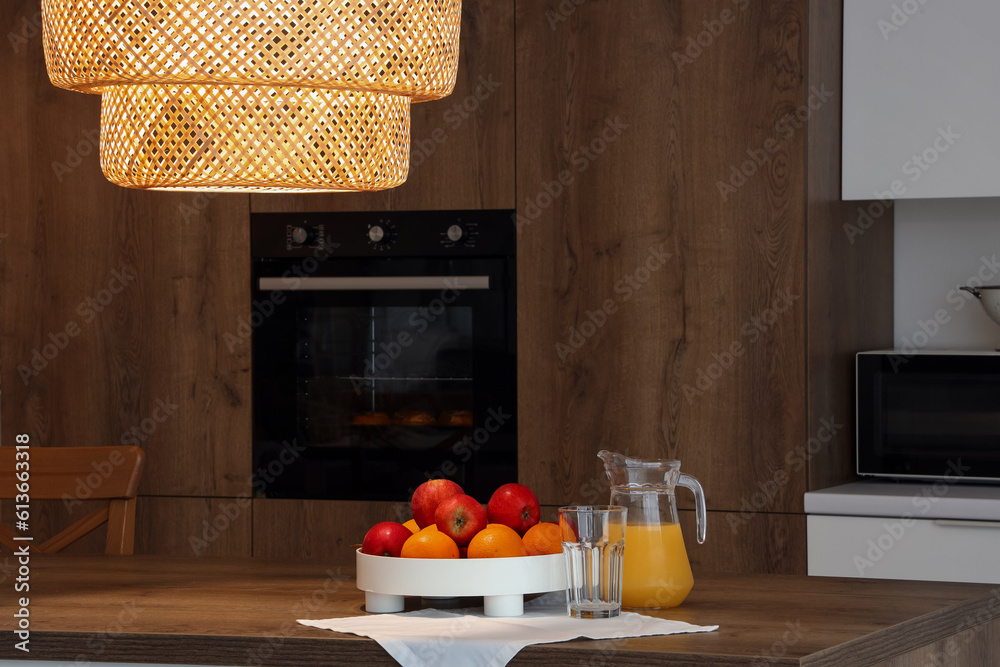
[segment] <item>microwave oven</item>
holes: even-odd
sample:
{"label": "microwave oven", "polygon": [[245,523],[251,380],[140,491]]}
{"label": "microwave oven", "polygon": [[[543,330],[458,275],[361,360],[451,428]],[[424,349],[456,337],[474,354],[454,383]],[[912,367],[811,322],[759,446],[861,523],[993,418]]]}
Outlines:
{"label": "microwave oven", "polygon": [[859,475],[907,479],[947,480],[951,482],[1000,483],[1000,351],[914,351],[883,350],[858,353],[856,359],[856,435],[857,471]]}

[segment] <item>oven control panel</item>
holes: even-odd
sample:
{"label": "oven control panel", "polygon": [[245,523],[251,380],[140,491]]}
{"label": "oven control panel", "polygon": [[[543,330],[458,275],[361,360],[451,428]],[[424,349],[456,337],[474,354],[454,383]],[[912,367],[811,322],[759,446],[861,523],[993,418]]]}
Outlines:
{"label": "oven control panel", "polygon": [[477,247],[477,241],[479,234],[479,226],[478,222],[472,221],[461,221],[450,225],[447,229],[440,233],[441,238],[440,241],[443,246],[447,248],[462,246],[473,248]]}
{"label": "oven control panel", "polygon": [[286,250],[291,251],[298,249],[325,249],[326,245],[326,228],[324,224],[312,225],[304,223],[300,224],[289,224],[285,225],[285,246]]}
{"label": "oven control panel", "polygon": [[275,213],[257,213],[251,215],[251,251],[254,258],[305,257],[321,253],[325,256],[358,257],[397,256],[403,257],[466,256],[513,256],[515,251],[514,210],[476,210],[469,211]]}

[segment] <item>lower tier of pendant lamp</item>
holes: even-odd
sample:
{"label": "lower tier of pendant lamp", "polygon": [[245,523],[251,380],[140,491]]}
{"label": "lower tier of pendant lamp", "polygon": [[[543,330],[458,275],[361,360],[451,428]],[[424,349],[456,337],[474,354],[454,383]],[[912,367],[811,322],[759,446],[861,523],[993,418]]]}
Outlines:
{"label": "lower tier of pendant lamp", "polygon": [[402,184],[407,178],[410,140],[410,97],[379,93],[299,88],[213,85],[122,85],[103,88],[101,108],[101,165],[106,177],[113,183],[130,188],[260,192],[275,191],[358,191],[387,189]]}

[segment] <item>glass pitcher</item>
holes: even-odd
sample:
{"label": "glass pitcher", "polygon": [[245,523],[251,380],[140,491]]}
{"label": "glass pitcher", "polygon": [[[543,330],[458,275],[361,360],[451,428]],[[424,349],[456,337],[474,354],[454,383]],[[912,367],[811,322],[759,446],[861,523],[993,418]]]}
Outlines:
{"label": "glass pitcher", "polygon": [[679,485],[690,489],[695,494],[698,544],[704,543],[706,533],[706,508],[702,487],[694,477],[680,472],[680,460],[645,460],[630,458],[618,453],[602,450],[597,454],[604,462],[606,472],[611,482],[611,504],[628,508],[625,538],[622,587],[622,606],[634,608],[668,608],[680,605],[693,587],[693,577],[679,525],[674,488]]}

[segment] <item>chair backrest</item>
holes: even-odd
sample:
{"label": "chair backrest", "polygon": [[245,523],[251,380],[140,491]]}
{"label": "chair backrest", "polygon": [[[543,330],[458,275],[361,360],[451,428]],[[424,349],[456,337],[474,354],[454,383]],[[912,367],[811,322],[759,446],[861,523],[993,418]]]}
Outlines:
{"label": "chair backrest", "polygon": [[134,446],[84,447],[32,447],[26,450],[19,450],[13,446],[0,447],[0,499],[13,499],[18,505],[19,486],[27,478],[28,496],[32,500],[54,499],[63,500],[69,510],[86,500],[102,499],[110,502],[77,521],[40,545],[30,542],[13,540],[19,533],[0,523],[0,541],[15,550],[27,543],[32,552],[58,552],[106,522],[108,526],[105,554],[132,554],[134,541],[136,492],[145,461],[144,451]]}

